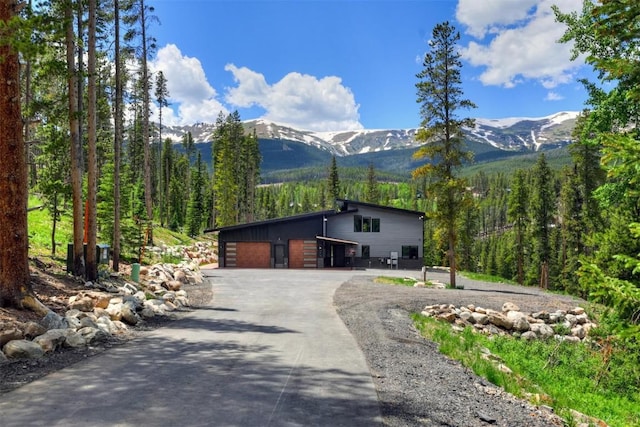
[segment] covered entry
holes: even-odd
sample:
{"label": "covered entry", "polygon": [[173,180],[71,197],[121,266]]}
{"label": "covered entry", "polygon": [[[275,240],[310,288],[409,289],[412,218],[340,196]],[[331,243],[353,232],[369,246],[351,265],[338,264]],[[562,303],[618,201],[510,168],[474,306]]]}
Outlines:
{"label": "covered entry", "polygon": [[322,249],[325,268],[338,267],[353,267],[354,263],[353,263],[356,252],[356,246],[360,243],[353,241],[323,236],[316,236],[319,245]]}

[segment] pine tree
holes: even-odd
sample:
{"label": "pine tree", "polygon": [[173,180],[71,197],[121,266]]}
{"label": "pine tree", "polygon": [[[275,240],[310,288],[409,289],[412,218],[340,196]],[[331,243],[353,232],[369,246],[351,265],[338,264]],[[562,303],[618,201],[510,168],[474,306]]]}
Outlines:
{"label": "pine tree", "polygon": [[464,98],[461,87],[461,59],[456,45],[461,35],[447,21],[435,26],[429,45],[431,50],[425,54],[423,63],[424,69],[416,76],[419,80],[416,85],[422,120],[420,129],[416,139],[425,143],[413,156],[417,159],[427,158],[430,162],[413,171],[413,178],[427,177],[429,182],[428,191],[431,198],[437,199],[437,209],[434,213],[434,220],[446,231],[447,253],[450,270],[450,285],[456,287],[456,225],[466,186],[465,181],[456,176],[456,171],[467,161],[471,160],[471,153],[463,149],[462,127],[473,127],[474,121],[468,118],[459,119],[456,114],[458,110],[475,108],[475,104]]}
{"label": "pine tree", "polygon": [[[149,24],[158,18],[153,15],[154,8],[149,6],[144,0],[133,0],[128,9],[128,13],[125,17],[125,23],[129,24],[130,28],[125,35],[125,41],[131,43],[137,40],[139,44],[140,78],[138,88],[140,92],[140,121],[143,158],[143,165],[142,170],[145,189],[144,193],[145,201],[146,216],[149,220],[148,229],[151,232],[151,222],[153,215],[153,193],[151,173],[150,130],[150,79],[148,59],[155,49],[155,39],[149,35]],[[151,233],[150,240],[152,241]]]}
{"label": "pine tree", "polygon": [[115,78],[114,87],[115,97],[113,101],[114,117],[114,135],[113,142],[114,148],[113,169],[113,228],[112,245],[113,251],[112,268],[118,273],[119,267],[121,251],[121,177],[122,145],[124,137],[124,105],[123,101],[124,95],[124,80],[120,30],[121,26],[120,17],[120,0],[114,0],[113,8],[114,12],[114,58]]}
{"label": "pine tree", "polygon": [[371,162],[368,167],[367,176],[367,181],[365,195],[365,202],[377,204],[379,203],[380,195],[379,187],[374,167]]}
{"label": "pine tree", "polygon": [[2,1],[0,5],[0,23],[3,29],[3,36],[0,44],[0,116],[0,189],[0,249],[0,307],[14,306],[19,307],[23,304],[26,294],[31,292],[28,259],[28,244],[27,213],[28,191],[27,168],[23,136],[19,81],[20,73],[19,52],[12,46],[11,40],[15,29],[10,23],[16,18],[14,2]]}
{"label": "pine tree", "polygon": [[535,280],[544,288],[548,288],[548,282],[550,267],[549,265],[552,261],[552,252],[551,229],[556,209],[556,200],[553,174],[547,163],[544,153],[541,153],[535,166],[532,171],[533,179],[533,184],[531,196],[531,222],[532,230],[531,234],[533,242],[534,248],[532,269],[530,273],[531,279]]}
{"label": "pine tree", "polygon": [[327,200],[327,208],[335,205],[337,199],[340,198],[340,183],[337,166],[336,157],[332,155],[331,163],[329,169],[329,174],[327,184],[328,192],[331,200]]}
{"label": "pine tree", "polygon": [[158,106],[159,134],[159,141],[162,141],[162,110],[170,105],[168,101],[169,93],[167,86],[167,81],[163,73],[160,69],[156,77],[155,86],[155,91],[154,93],[156,102]]}
{"label": "pine tree", "polygon": [[229,115],[225,119],[222,115],[218,118],[214,143],[213,158],[214,181],[213,185],[215,194],[216,220],[216,226],[221,227],[236,224],[238,220],[239,205],[238,158],[239,139],[243,134],[241,123],[237,115]]}
{"label": "pine tree", "polygon": [[559,205],[559,213],[561,228],[561,236],[562,238],[559,265],[561,266],[561,274],[560,281],[563,289],[574,295],[579,294],[578,276],[574,273],[579,269],[579,257],[584,254],[584,246],[583,233],[585,233],[583,214],[583,195],[577,171],[575,166],[572,170],[565,170],[563,174],[563,180],[560,192]]}
{"label": "pine tree", "polygon": [[513,223],[514,237],[514,252],[517,272],[516,279],[520,285],[524,284],[525,260],[525,241],[527,230],[529,202],[525,174],[523,170],[517,170],[514,175],[511,185],[511,190],[508,202],[508,219]]}
{"label": "pine tree", "polygon": [[204,187],[205,173],[200,151],[198,150],[196,164],[192,176],[191,193],[187,210],[186,223],[186,231],[189,236],[194,237],[200,234],[203,222],[204,204]]}
{"label": "pine tree", "polygon": [[163,227],[167,224],[170,217],[171,206],[170,201],[170,191],[172,179],[174,156],[173,147],[170,139],[166,139],[163,143],[160,166],[161,180],[160,191],[159,216],[160,222]]}
{"label": "pine tree", "polygon": [[245,135],[243,126],[238,112],[236,111],[225,118],[221,112],[216,123],[216,132],[213,148],[213,197],[215,209],[215,222],[217,227],[231,225],[241,222],[249,222],[255,220],[256,214],[256,189],[260,180],[260,166],[261,158],[258,139],[255,133],[251,135]]}
{"label": "pine tree", "polygon": [[253,134],[247,135],[240,139],[238,180],[239,179],[238,186],[240,190],[239,208],[240,222],[251,222],[255,220],[256,205],[255,207],[256,189],[260,179],[260,166],[261,158],[258,140],[255,128]]}
{"label": "pine tree", "polygon": [[73,4],[69,2],[65,5],[66,43],[66,53],[68,77],[67,83],[68,91],[68,112],[70,135],[71,178],[73,211],[73,275],[84,276],[83,231],[84,222],[83,217],[82,185],[83,163],[82,143],[80,137],[80,113],[79,108],[80,98],[78,89],[79,85],[79,71],[76,67],[75,57],[76,51],[75,36],[73,25]]}
{"label": "pine tree", "polygon": [[461,207],[462,211],[458,219],[458,233],[460,237],[458,244],[460,248],[460,268],[467,271],[474,271],[477,263],[474,257],[474,241],[479,231],[479,213],[478,206],[470,193],[466,191]]}
{"label": "pine tree", "polygon": [[97,144],[97,60],[96,56],[97,8],[97,0],[89,0],[88,13],[89,20],[88,25],[88,58],[87,62],[88,82],[88,104],[87,108],[88,114],[87,118],[88,124],[87,147],[87,189],[86,228],[85,233],[87,240],[85,278],[89,281],[97,280],[97,260],[95,248],[97,244],[97,195],[98,173]]}
{"label": "pine tree", "polygon": [[153,142],[154,150],[154,176],[155,182],[154,187],[155,191],[155,202],[159,214],[160,224],[164,226],[165,220],[163,216],[166,207],[167,186],[165,180],[165,176],[163,173],[162,159],[164,146],[162,137],[163,123],[163,109],[169,106],[168,98],[169,94],[167,87],[167,81],[161,69],[156,75],[154,95],[158,110],[158,140]]}
{"label": "pine tree", "polygon": [[169,228],[175,231],[179,231],[185,225],[186,219],[186,203],[185,194],[188,194],[187,179],[189,164],[187,157],[183,154],[173,159],[172,178],[169,184],[169,196],[168,219]]}

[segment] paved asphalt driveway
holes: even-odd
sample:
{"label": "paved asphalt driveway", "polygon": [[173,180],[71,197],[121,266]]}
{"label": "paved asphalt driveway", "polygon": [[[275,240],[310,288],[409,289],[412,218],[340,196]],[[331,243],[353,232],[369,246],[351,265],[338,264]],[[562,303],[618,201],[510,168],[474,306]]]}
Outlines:
{"label": "paved asphalt driveway", "polygon": [[253,270],[218,269],[205,271],[214,288],[214,297],[211,304],[138,339],[38,380],[0,397],[0,426],[374,426],[382,423],[376,394],[364,357],[333,307],[333,293],[338,286],[358,272],[353,271]]}

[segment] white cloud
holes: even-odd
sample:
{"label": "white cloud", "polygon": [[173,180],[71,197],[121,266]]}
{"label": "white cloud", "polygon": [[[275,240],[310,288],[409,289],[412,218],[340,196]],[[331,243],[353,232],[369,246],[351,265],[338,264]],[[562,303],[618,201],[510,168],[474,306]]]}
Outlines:
{"label": "white cloud", "polygon": [[[473,65],[485,68],[478,78],[483,84],[507,87],[513,87],[527,80],[537,81],[544,87],[548,89],[571,82],[578,68],[583,64],[579,61],[571,62],[571,44],[561,44],[556,42],[564,34],[565,26],[556,22],[551,6],[555,4],[565,13],[580,10],[582,6],[582,0],[488,0],[480,2],[475,0],[459,0],[456,18],[467,27],[467,33],[477,38],[461,49],[462,57]],[[489,34],[488,41],[482,41]]]}
{"label": "white cloud", "polygon": [[559,101],[564,99],[564,96],[561,95],[556,92],[551,91],[549,92],[548,92],[546,98],[545,96],[545,101]]}
{"label": "white cloud", "polygon": [[[229,63],[224,69],[232,73],[237,86],[226,88],[224,103],[235,107],[248,108],[257,106],[265,110],[264,119],[305,129],[318,131],[363,129],[359,120],[358,105],[351,90],[343,85],[339,77],[331,76],[318,79],[313,76],[292,72],[273,84],[268,84],[264,75],[245,67],[239,67]],[[229,109],[221,101],[218,93],[208,81],[199,59],[185,56],[176,45],[169,44],[159,50],[156,57],[150,64],[151,71],[155,73],[162,70],[167,80],[170,108],[163,109],[163,125],[181,125],[202,122],[215,123],[220,111],[228,115]],[[158,117],[157,107],[152,105],[153,117]]]}
{"label": "white cloud", "polygon": [[239,107],[258,106],[266,110],[264,119],[304,129],[318,131],[341,130],[354,130],[364,128],[359,121],[358,105],[351,90],[343,85],[341,78],[334,76],[323,77],[319,79],[313,76],[292,72],[283,77],[279,82],[269,85],[263,75],[245,67],[238,67],[233,64],[229,64],[224,68],[233,74],[237,86],[227,89],[225,100],[229,103]]}
{"label": "white cloud", "polygon": [[163,109],[163,123],[169,125],[192,124],[198,122],[205,122],[214,123],[220,111],[228,115],[228,111],[222,103],[217,100],[217,92],[208,82],[200,61],[196,58],[184,56],[177,46],[173,44],[169,44],[159,50],[155,59],[150,64],[150,68],[154,73],[161,70],[167,80],[167,87],[169,95],[170,108]]}
{"label": "white cloud", "polygon": [[501,26],[511,25],[520,21],[524,21],[529,15],[531,8],[537,4],[540,0],[459,0],[456,12],[456,17],[458,21],[467,27],[467,33],[477,38],[483,39],[487,33],[499,32]]}

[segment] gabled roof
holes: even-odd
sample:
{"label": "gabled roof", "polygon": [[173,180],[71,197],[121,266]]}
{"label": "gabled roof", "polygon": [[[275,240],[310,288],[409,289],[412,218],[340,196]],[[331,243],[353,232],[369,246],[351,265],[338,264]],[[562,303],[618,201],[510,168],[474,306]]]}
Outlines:
{"label": "gabled roof", "polygon": [[260,221],[216,228],[204,230],[204,233],[223,231],[228,231],[257,226],[272,224],[308,219],[312,219],[316,217],[320,219],[326,216],[336,215],[336,210],[326,210],[322,211],[302,214],[291,216]]}
{"label": "gabled roof", "polygon": [[340,212],[347,211],[352,211],[351,206],[361,206],[380,209],[385,210],[393,211],[407,214],[416,215],[420,217],[424,217],[425,212],[392,207],[357,201],[345,199],[335,199],[338,204]]}

